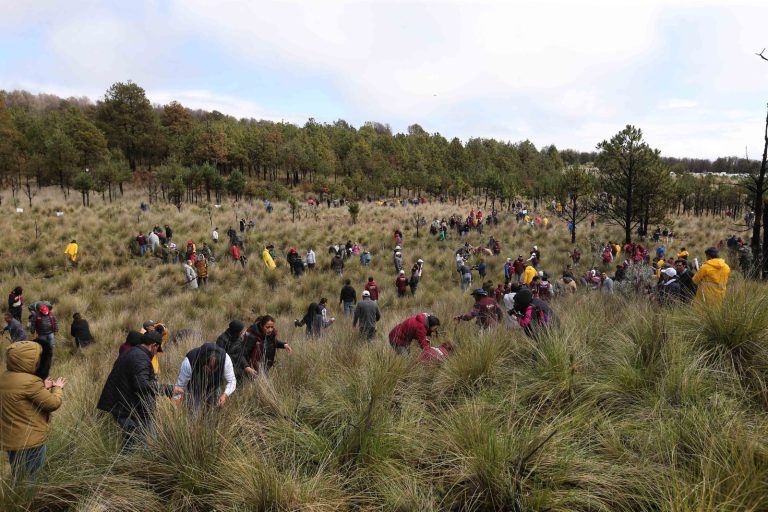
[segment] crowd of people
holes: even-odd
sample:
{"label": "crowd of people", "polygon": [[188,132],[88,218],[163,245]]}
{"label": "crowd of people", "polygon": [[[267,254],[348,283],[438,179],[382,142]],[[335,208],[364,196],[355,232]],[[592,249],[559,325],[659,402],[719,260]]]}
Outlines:
{"label": "crowd of people", "polygon": [[[527,254],[505,258],[502,281],[487,279],[486,258],[504,258],[501,243],[492,236],[486,245],[474,248],[467,242],[455,251],[456,270],[462,291],[471,288],[472,308],[466,313],[453,316],[455,322],[474,321],[478,329],[517,328],[534,340],[560,325],[551,300],[558,295],[576,293],[580,288],[615,294],[617,283],[631,281],[638,268],[654,272],[656,285],[646,290],[662,305],[691,301],[709,304],[723,302],[731,270],[714,246],[705,251],[706,261],[692,260],[684,246],[671,258],[662,242],[652,251],[640,244],[603,243],[599,252],[603,268],[593,267],[578,275],[574,271],[582,256],[575,248],[569,255],[572,261],[555,282],[543,266],[542,251],[534,244]],[[260,375],[267,375],[276,362],[278,351],[294,352],[290,344],[279,339],[274,316],[261,315],[248,326],[240,319],[232,320],[215,340],[190,349],[185,355],[173,381],[162,385],[159,353],[169,348],[169,330],[163,323],[148,320],[137,330],[130,331],[116,351],[116,358],[98,399],[97,408],[109,414],[122,432],[124,449],[131,449],[151,432],[156,398],[163,396],[199,415],[224,406],[237,389]],[[7,371],[0,376],[0,447],[8,453],[14,477],[33,478],[45,461],[50,414],[61,406],[66,379],[50,377],[59,326],[51,303],[43,300],[30,304],[26,326],[21,322],[25,299],[21,285],[10,292],[4,330],[12,342],[6,353]],[[204,241],[199,249],[193,239],[186,242],[183,258],[173,242],[173,232],[167,224],[135,237],[137,256],[159,255],[167,263],[183,262],[184,286],[191,289],[206,285],[210,264],[216,260],[212,250]],[[396,354],[408,354],[416,342],[422,363],[442,362],[454,350],[451,341],[433,344],[441,329],[441,320],[434,314],[423,312],[408,316],[392,328],[385,337]],[[360,339],[372,344],[377,338],[377,327],[382,318],[379,285],[371,275],[358,291],[350,278],[343,279],[338,304],[348,328],[356,329]],[[396,297],[415,296],[426,274],[424,259],[416,257],[406,264],[403,233],[398,227],[393,233],[392,267]],[[304,327],[308,341],[320,338],[337,320],[329,314],[327,296],[309,304],[303,317],[294,321],[295,327]],[[362,268],[371,265],[371,255],[360,243],[349,240],[343,244],[328,244],[329,270],[343,277],[345,263],[357,256]],[[485,217],[482,210],[472,210],[466,218],[456,216],[431,223],[439,239],[445,241],[449,227],[463,236],[467,228],[482,232],[483,223],[497,223],[497,212]],[[286,254],[287,267],[295,278],[317,267],[317,256],[310,246],[303,257],[294,246]],[[69,332],[76,347],[85,348],[95,342],[86,319],[79,313],[74,313]],[[246,266],[242,233],[250,228],[244,218],[240,223],[240,234],[230,227],[227,232],[233,263]],[[264,245],[261,258],[268,269],[277,268],[274,244]],[[516,215],[518,222],[548,225],[546,217],[531,220],[526,208],[520,203]],[[76,267],[78,250],[74,239],[65,250],[71,267]],[[481,277],[482,285],[473,289],[473,271]],[[218,227],[211,231],[213,246],[219,243]],[[667,244],[674,239],[668,231]],[[607,272],[614,265],[616,273]]]}

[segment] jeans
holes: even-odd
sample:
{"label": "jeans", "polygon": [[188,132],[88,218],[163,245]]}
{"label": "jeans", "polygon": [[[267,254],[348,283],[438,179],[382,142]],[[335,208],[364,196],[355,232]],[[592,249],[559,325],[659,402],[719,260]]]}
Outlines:
{"label": "jeans", "polygon": [[350,301],[344,301],[343,304],[343,311],[344,315],[353,315],[354,309],[354,303]]}
{"label": "jeans", "polygon": [[463,274],[462,278],[461,289],[464,290],[468,289],[470,287],[472,279],[471,278],[471,274]]}
{"label": "jeans", "polygon": [[38,472],[45,462],[47,448],[45,444],[38,447],[29,448],[13,451],[7,451],[12,472],[12,478],[15,482],[21,478],[25,478],[34,481]]}
{"label": "jeans", "polygon": [[52,350],[55,348],[55,338],[54,333],[44,334],[40,334],[38,333],[37,338],[38,336],[38,339],[45,342],[49,345]]}
{"label": "jeans", "polygon": [[140,253],[140,257],[146,256],[145,255],[147,249],[147,246],[145,245],[140,245],[139,248]]}

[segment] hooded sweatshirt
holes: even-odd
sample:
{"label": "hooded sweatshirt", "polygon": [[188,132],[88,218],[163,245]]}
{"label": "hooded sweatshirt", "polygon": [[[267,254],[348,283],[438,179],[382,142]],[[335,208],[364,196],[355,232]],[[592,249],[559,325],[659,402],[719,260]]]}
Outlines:
{"label": "hooded sweatshirt", "polygon": [[49,414],[60,407],[62,402],[62,388],[54,387],[49,390],[45,389],[43,379],[34,375],[40,362],[42,351],[42,345],[31,341],[22,341],[13,344],[7,349],[6,356],[7,371],[0,375],[0,449],[8,451],[39,447],[45,443],[49,434]]}
{"label": "hooded sweatshirt", "polygon": [[713,303],[718,304],[722,302],[725,296],[727,284],[731,270],[722,258],[712,258],[703,263],[699,271],[693,276],[692,280],[698,286],[696,296],[696,301],[702,303]]}

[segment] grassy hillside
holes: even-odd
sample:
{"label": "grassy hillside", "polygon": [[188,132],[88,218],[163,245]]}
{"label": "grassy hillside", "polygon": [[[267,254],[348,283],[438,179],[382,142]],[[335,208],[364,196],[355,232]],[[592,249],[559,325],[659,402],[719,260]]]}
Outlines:
{"label": "grassy hillside", "polygon": [[[295,224],[285,203],[268,216],[260,204],[214,208],[212,221],[222,234],[242,216],[257,220],[244,240],[250,260],[245,270],[223,256],[225,243],[214,248],[219,262],[210,269],[208,287],[195,291],[184,290],[182,267],[130,256],[127,245],[139,229],[170,223],[176,242],[211,240],[208,210],[194,206],[153,205],[151,212],[139,214],[139,195],[83,209],[76,195],[65,203],[53,189],[38,196],[34,210],[15,215],[11,206],[2,206],[3,257],[0,263],[0,289],[7,293],[16,285],[24,286],[26,303],[43,298],[53,301],[62,325],[52,375],[68,377],[64,406],[54,414],[47,463],[36,485],[10,490],[7,465],[0,466],[0,510],[162,511],[167,510],[500,510],[605,511],[768,511],[768,291],[764,285],[745,281],[734,271],[724,307],[717,310],[683,307],[661,310],[646,297],[580,293],[553,302],[563,328],[534,344],[518,330],[497,329],[479,334],[474,324],[452,322],[451,317],[470,310],[473,300],[460,289],[452,255],[463,240],[436,241],[425,228],[417,241],[412,220],[414,209],[363,204],[358,223],[351,226],[346,208],[319,208],[316,219],[305,207]],[[248,323],[265,312],[276,316],[279,338],[292,343],[294,354],[281,351],[270,377],[240,386],[220,414],[201,421],[159,400],[157,435],[146,449],[119,456],[119,433],[111,418],[96,411],[95,404],[127,329],[140,327],[143,320],[164,321],[173,332],[187,328],[202,331],[202,338],[169,348],[161,357],[161,382],[173,382],[185,353],[196,343],[213,340],[235,317]],[[317,253],[319,268],[328,266],[327,245],[354,240],[373,252],[373,267],[366,269],[350,259],[345,276],[360,290],[370,274],[380,284],[382,317],[376,344],[365,346],[337,304],[342,279],[323,269],[296,280],[290,276],[283,255],[294,245],[302,256],[311,245]],[[443,337],[456,345],[456,352],[441,367],[427,367],[395,354],[384,341],[391,327],[409,315],[430,310],[443,320]],[[542,250],[542,267],[558,277],[571,247],[564,224],[554,220],[548,229],[517,227],[511,214],[501,212],[501,224],[467,239],[475,245],[493,235],[502,241],[503,256],[526,255],[534,243]],[[725,219],[675,219],[675,229],[692,255],[703,259],[703,250],[734,230]],[[403,229],[406,269],[419,257],[425,260],[424,276],[415,297],[395,298],[392,256],[394,227]],[[292,322],[323,295],[337,321],[320,341],[308,342]],[[76,310],[89,320],[97,344],[77,352],[68,338],[69,319]],[[583,271],[591,260],[590,241],[620,238],[619,230],[585,224],[579,234]],[[467,213],[471,204],[418,206],[425,219]],[[83,255],[79,271],[65,272],[63,249],[70,238],[77,238]],[[269,272],[261,262],[260,249],[271,241],[277,248],[279,269]],[[503,282],[503,257],[489,257],[489,277]]]}

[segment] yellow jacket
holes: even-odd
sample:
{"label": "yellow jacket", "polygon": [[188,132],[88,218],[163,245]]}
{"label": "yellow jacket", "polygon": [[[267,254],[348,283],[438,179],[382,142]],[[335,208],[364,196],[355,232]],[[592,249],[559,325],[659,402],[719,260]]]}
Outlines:
{"label": "yellow jacket", "polygon": [[[146,333],[149,330],[156,330],[157,326],[162,326],[163,328],[161,343],[161,348],[165,349],[168,337],[169,332],[167,328],[160,321],[147,329],[142,328],[139,332],[142,334]],[[156,353],[151,360],[154,371],[156,375],[160,373],[160,368],[158,355]]]}
{"label": "yellow jacket", "polygon": [[689,255],[689,253],[686,249],[686,251],[682,251],[678,253],[677,252],[676,259],[687,259]]}
{"label": "yellow jacket", "polygon": [[531,265],[527,266],[526,266],[524,271],[523,278],[523,283],[527,285],[529,285],[534,277],[539,274],[538,273],[535,268]]}
{"label": "yellow jacket", "polygon": [[0,450],[16,450],[39,447],[46,442],[50,430],[49,425],[50,413],[60,407],[62,402],[62,388],[54,387],[49,390],[45,388],[43,380],[34,374],[39,364],[42,352],[42,345],[32,341],[23,341],[11,344],[7,349],[6,358],[7,371],[0,375]]}
{"label": "yellow jacket", "polygon": [[262,257],[265,264],[269,269],[275,269],[276,265],[273,259],[268,250],[268,249],[265,248],[262,254]]}
{"label": "yellow jacket", "polygon": [[64,252],[65,255],[69,256],[70,260],[73,262],[77,261],[78,253],[78,245],[75,243],[69,243],[66,248]]}
{"label": "yellow jacket", "polygon": [[730,268],[722,258],[712,258],[703,263],[700,269],[692,278],[693,282],[698,286],[695,301],[702,303],[713,303],[718,304],[722,302],[725,296],[727,284],[730,273]]}

